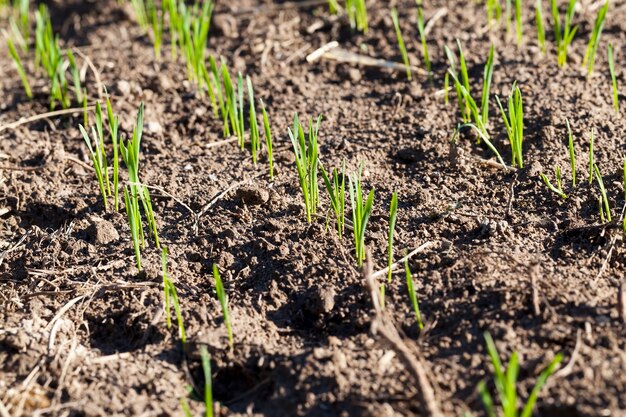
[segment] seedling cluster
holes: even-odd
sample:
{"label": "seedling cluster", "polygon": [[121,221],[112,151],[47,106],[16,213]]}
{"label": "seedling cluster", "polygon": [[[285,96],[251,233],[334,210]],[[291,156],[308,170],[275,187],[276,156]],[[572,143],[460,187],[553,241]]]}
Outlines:
{"label": "seedling cluster", "polygon": [[[34,14],[36,23],[34,41],[35,50],[34,57],[34,68],[36,73],[42,72],[48,81],[50,98],[49,103],[51,111],[59,104],[64,108],[68,108],[72,105],[67,70],[73,84],[74,96],[77,103],[82,104],[87,94],[83,89],[76,61],[71,50],[64,50],[60,47],[58,35],[54,35],[48,9],[43,3]],[[13,61],[21,79],[26,96],[32,99],[33,95],[25,66],[16,47],[14,39],[18,39],[18,44],[22,45],[23,52],[28,53],[29,49],[28,45],[29,39],[28,1],[20,1],[17,10],[19,10],[19,24],[13,24],[12,36],[3,31],[6,41],[10,56]]]}
{"label": "seedling cluster", "polygon": [[[206,47],[214,4],[210,1],[189,6],[182,0],[164,0],[158,4],[152,0],[131,0],[138,24],[153,35],[155,58],[161,59],[165,28],[169,28],[172,59],[184,59],[189,79],[196,83],[200,94],[208,94],[214,116],[221,119],[223,136],[233,136],[242,150],[249,144],[252,161],[257,164],[262,145],[261,133],[265,138],[270,180],[274,179],[273,143],[269,118],[264,102],[260,100],[261,125],[252,78],[239,72],[233,77],[225,60],[206,55]],[[172,326],[171,307],[175,312],[180,340],[186,342],[185,328],[176,288],[168,272],[168,249],[160,244],[157,222],[148,186],[142,183],[139,164],[144,121],[144,104],[139,105],[132,135],[128,140],[120,133],[119,120],[107,95],[105,114],[99,101],[95,105],[95,125],[89,127],[86,111],[84,125],[78,125],[89,151],[104,209],[119,211],[121,186],[137,269],[142,271],[142,255],[148,235],[161,251],[164,303],[167,329]],[[295,165],[307,223],[313,223],[325,198],[320,198],[319,179],[320,174],[329,200],[328,214],[333,213],[337,237],[342,241],[347,229],[351,231],[356,263],[360,268],[366,257],[366,232],[374,207],[375,188],[367,191],[362,179],[363,163],[353,172],[347,172],[345,159],[340,168],[327,171],[320,161],[319,138],[322,116],[303,125],[295,113],[292,127],[287,129],[295,157]],[[47,9],[42,4],[35,13],[34,69],[44,73],[50,84],[50,108],[71,106],[70,91],[74,93],[75,101],[87,108],[87,93],[83,88],[73,52],[62,49],[52,27]],[[457,39],[458,57],[446,46],[445,51],[449,64],[444,80],[445,99],[451,81],[456,94],[461,124],[476,131],[479,143],[483,142],[496,156],[499,162],[506,167],[489,131],[496,127],[489,123],[490,93],[495,63],[495,47],[491,46],[484,66],[480,96],[473,95],[468,68],[461,44]],[[503,416],[510,417],[530,417],[540,390],[563,358],[558,354],[541,374],[525,405],[519,411],[516,383],[519,366],[517,353],[513,353],[507,366],[503,367],[490,334],[485,334],[488,353],[494,368],[494,381]],[[511,166],[520,169],[524,167],[524,106],[521,88],[514,82],[505,105],[495,96],[511,151]],[[5,34],[9,53],[18,72],[27,97],[33,96],[20,52],[28,53],[28,42],[22,42],[20,36],[29,39],[28,1],[14,1],[17,19],[12,24],[12,35]],[[576,0],[569,0],[563,21],[560,16],[556,0],[550,0],[558,66],[565,66],[569,47],[578,29],[573,23]],[[599,194],[597,198],[601,222],[612,222],[610,202],[600,169],[594,158],[594,129],[590,130],[588,180],[591,185],[596,182]],[[231,353],[234,348],[234,338],[229,308],[229,299],[217,265],[213,264],[213,277],[216,296],[219,301]],[[609,5],[608,0],[598,13],[583,61],[589,75],[593,72],[596,54]],[[391,284],[394,265],[394,235],[397,221],[398,195],[393,192],[389,207],[387,245],[387,284]],[[368,28],[365,0],[346,0],[345,10],[353,28],[365,33]],[[505,13],[508,31],[514,9],[516,42],[520,46],[523,42],[521,0],[507,0]],[[204,345],[200,350],[205,382],[206,415],[213,415],[210,355]],[[412,275],[405,255],[404,268],[409,300],[419,329],[424,327]],[[412,69],[395,7],[391,16],[408,81],[412,79]],[[417,25],[425,65],[430,77],[431,71],[422,6],[418,1]],[[563,198],[567,198],[559,165],[554,168],[554,183],[543,172],[539,176],[549,190]],[[570,123],[566,119],[571,176],[571,189],[577,188],[576,154]],[[547,49],[541,0],[536,0],[535,15],[538,44],[545,54]],[[609,45],[607,52],[615,112],[619,113],[619,107],[613,45]],[[485,383],[480,383],[479,390],[488,416],[500,415]],[[500,1],[486,0],[488,22],[500,21],[502,14]],[[124,162],[128,180],[120,184],[119,158]],[[342,7],[337,0],[328,0],[331,13],[339,12]],[[184,398],[182,402],[185,414],[191,414]],[[623,179],[626,190],[626,160],[624,160]],[[350,207],[346,208],[346,176]],[[385,288],[385,283],[381,287],[381,298],[384,304]]]}

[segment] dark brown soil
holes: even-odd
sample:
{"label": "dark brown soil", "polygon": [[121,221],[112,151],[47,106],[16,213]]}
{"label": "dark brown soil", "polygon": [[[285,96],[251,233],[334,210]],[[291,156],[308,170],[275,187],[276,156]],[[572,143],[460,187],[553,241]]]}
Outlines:
{"label": "dark brown soil", "polygon": [[[251,14],[252,2],[223,2],[217,6],[209,43],[210,52],[252,77],[258,95],[267,103],[274,132],[278,177],[273,184],[268,181],[265,156],[257,166],[232,143],[211,147],[222,139],[220,122],[213,118],[209,103],[186,78],[184,63],[172,61],[166,48],[163,63],[155,62],[149,38],[141,33],[128,11],[112,0],[94,3],[51,2],[53,21],[65,45],[77,47],[93,61],[112,96],[124,131],[130,131],[138,103],[145,101],[147,130],[142,143],[141,176],[146,183],[164,189],[196,213],[230,187],[200,218],[196,235],[191,212],[171,197],[154,192],[160,235],[170,251],[169,270],[179,292],[189,343],[182,349],[175,329],[165,329],[159,251],[151,246],[144,252],[145,273],[137,274],[125,215],[104,211],[90,163],[77,126],[81,115],[47,119],[0,131],[0,209],[7,209],[0,224],[0,399],[11,416],[43,415],[134,416],[182,415],[179,399],[186,396],[188,384],[200,392],[204,384],[196,346],[206,344],[212,357],[214,395],[220,415],[309,416],[424,416],[416,383],[396,356],[371,333],[372,303],[355,263],[350,235],[340,241],[325,226],[325,216],[307,225],[287,131],[295,111],[301,116],[324,114],[320,136],[321,159],[326,166],[338,166],[344,157],[352,170],[363,160],[366,189],[376,188],[375,208],[366,235],[375,270],[385,268],[388,207],[392,191],[400,195],[395,255],[430,241],[432,245],[410,261],[427,330],[419,334],[409,302],[403,273],[396,273],[387,293],[387,310],[422,357],[444,415],[483,414],[476,384],[491,374],[482,334],[488,330],[506,358],[516,349],[521,355],[520,392],[525,399],[539,373],[558,351],[572,365],[550,381],[540,397],[535,416],[623,416],[626,411],[626,329],[618,314],[618,291],[626,259],[619,226],[599,224],[596,187],[587,182],[588,130],[596,129],[596,154],[616,220],[623,208],[622,161],[625,151],[623,115],[613,112],[606,54],[607,42],[615,44],[619,85],[626,85],[624,2],[612,2],[599,49],[595,75],[588,80],[580,67],[595,14],[587,0],[574,17],[580,25],[566,69],[558,69],[553,51],[543,58],[535,41],[533,7],[525,9],[525,43],[519,48],[498,29],[487,31],[484,7],[474,2],[427,1],[426,19],[445,6],[449,12],[431,28],[429,45],[435,73],[433,85],[422,76],[410,83],[399,73],[320,60],[309,65],[303,57],[332,39],[354,52],[401,61],[387,5],[370,4],[370,30],[366,36],[351,32],[345,17],[329,17],[325,6],[298,7],[268,2]],[[525,109],[524,169],[507,172],[484,163],[494,155],[463,134],[456,147],[448,145],[459,119],[455,103],[445,104],[440,93],[446,61],[442,45],[453,45],[455,37],[462,41],[476,92],[481,82],[483,64],[492,41],[497,51],[492,93],[504,97],[516,79],[523,90]],[[3,46],[0,61],[0,126],[48,110],[44,81],[34,82],[35,99],[29,102]],[[230,302],[235,339],[235,351],[230,354],[211,273],[212,263],[220,264]],[[414,1],[398,1],[405,40],[414,63],[419,50]],[[562,201],[538,179],[542,171],[553,177],[553,166],[561,165],[569,198]],[[580,184],[571,190],[565,117],[573,126]],[[493,98],[490,119],[495,144],[508,162],[511,154]],[[91,97],[97,97],[93,73],[85,72]],[[190,401],[196,416],[204,411],[201,401]],[[323,213],[329,205],[324,193]]]}

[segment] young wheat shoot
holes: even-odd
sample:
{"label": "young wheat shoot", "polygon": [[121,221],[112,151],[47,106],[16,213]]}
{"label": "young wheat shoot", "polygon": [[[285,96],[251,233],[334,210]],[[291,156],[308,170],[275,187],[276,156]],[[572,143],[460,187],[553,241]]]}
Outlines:
{"label": "young wheat shoot", "polygon": [[273,148],[273,144],[270,124],[268,114],[267,114],[263,100],[260,100],[261,107],[262,111],[263,124],[265,136],[265,140],[268,158],[269,172],[269,176],[271,182],[274,178],[274,169]]}
{"label": "young wheat shoot", "polygon": [[227,331],[228,341],[229,347],[232,353],[234,347],[234,341],[233,334],[230,317],[228,305],[228,297],[225,291],[221,277],[219,271],[217,264],[213,264],[213,275],[215,282],[216,293],[222,310],[224,322]]}
{"label": "young wheat shoot", "polygon": [[336,167],[333,170],[330,177],[322,165],[320,163],[320,171],[326,188],[328,192],[331,204],[331,208],[334,212],[338,237],[341,239],[345,229],[345,159],[342,165],[341,174]]}
{"label": "young wheat shoot", "polygon": [[566,200],[567,196],[563,190],[562,185],[561,176],[561,172],[560,167],[556,166],[555,169],[555,176],[557,183],[555,187],[544,173],[540,173],[541,178],[549,190],[559,195],[562,198]]}
{"label": "young wheat shoot", "polygon": [[399,47],[404,64],[407,78],[410,82],[411,78],[411,65],[402,35],[401,30],[399,24],[397,10],[394,8],[391,9],[391,15],[397,39],[398,47]]}
{"label": "young wheat shoot", "polygon": [[606,0],[605,4],[599,11],[596,19],[594,25],[591,37],[588,44],[583,60],[583,66],[586,66],[587,70],[587,75],[589,76],[592,74],[595,62],[597,50],[601,34],[603,29],[606,16],[609,6],[609,0]]}
{"label": "young wheat shoot", "polygon": [[545,36],[544,21],[542,9],[542,0],[536,0],[535,9],[535,20],[537,31],[537,38],[539,46],[543,54],[545,55],[547,51],[546,44]]}
{"label": "young wheat shoot", "polygon": [[405,252],[405,259],[404,263],[406,280],[408,293],[418,326],[420,331],[424,328],[423,324],[420,310],[416,292],[414,288],[414,285],[411,272],[408,263],[408,259]]}
{"label": "young wheat shoot", "polygon": [[167,258],[168,252],[167,248],[163,245],[161,258],[162,264],[163,285],[164,291],[164,306],[166,317],[167,328],[171,329],[171,304],[173,304],[178,326],[179,336],[183,345],[186,341],[186,337],[182,314],[176,289],[174,283],[169,277],[167,266]]}
{"label": "young wheat shoot", "polygon": [[501,361],[494,342],[487,331],[484,335],[486,341],[487,351],[494,370],[494,374],[493,378],[501,407],[501,413],[497,413],[494,408],[494,402],[488,390],[485,382],[481,381],[478,386],[478,390],[480,394],[488,416],[502,415],[506,417],[531,417],[538,396],[547,380],[556,370],[563,358],[562,354],[558,353],[544,370],[542,371],[521,410],[518,407],[518,397],[516,384],[519,370],[518,356],[517,352],[513,352],[506,367],[504,367]]}
{"label": "young wheat shoot", "polygon": [[618,90],[616,76],[615,72],[614,55],[614,49],[612,44],[608,44],[607,55],[609,68],[612,84],[613,102],[613,106],[615,110],[615,112],[619,114],[619,107]]}
{"label": "young wheat shoot", "polygon": [[609,202],[608,199],[602,177],[599,170],[598,166],[594,162],[593,166],[595,177],[599,187],[601,195],[600,198],[601,203],[600,208],[600,216],[603,221],[606,217],[606,221],[610,223],[612,220]]}
{"label": "young wheat shoot", "polygon": [[570,124],[568,119],[566,117],[566,122],[568,133],[568,147],[569,151],[570,163],[572,175],[572,187],[576,187],[576,177],[577,179],[576,170],[576,159],[574,146],[573,137]]}
{"label": "young wheat shoot", "polygon": [[512,156],[512,165],[520,168],[524,168],[522,151],[523,139],[523,131],[524,127],[523,122],[523,105],[521,92],[518,86],[514,83],[510,94],[508,98],[508,118],[498,97],[496,96],[497,103],[501,111],[503,120],[505,125],[510,143]]}
{"label": "young wheat shoot", "polygon": [[205,382],[204,391],[205,413],[205,417],[214,417],[213,403],[212,380],[212,374],[210,360],[211,359],[206,346],[201,344],[200,349],[200,353],[202,366]]}
{"label": "young wheat shoot", "polygon": [[250,77],[246,76],[246,82],[248,90],[249,100],[249,117],[250,139],[251,151],[253,163],[256,165],[257,161],[257,155],[260,149],[260,138],[257,119],[255,106],[254,93],[252,83]]}
{"label": "young wheat shoot", "polygon": [[368,194],[366,200],[363,199],[361,176],[363,164],[362,163],[357,173],[349,176],[349,190],[351,203],[354,241],[355,245],[355,251],[358,267],[360,268],[365,257],[365,233],[368,221],[372,211],[374,196],[373,188]]}
{"label": "young wheat shoot", "polygon": [[6,40],[7,46],[9,50],[10,55],[15,65],[23,85],[26,96],[31,100],[33,96],[27,76],[20,58],[18,53],[12,40],[6,35]]}
{"label": "young wheat shoot", "polygon": [[423,13],[422,6],[418,4],[417,17],[417,26],[421,44],[422,46],[423,59],[429,78],[432,78],[432,74],[430,58],[427,44]]}
{"label": "young wheat shoot", "polygon": [[308,138],[305,138],[304,130],[295,113],[293,129],[288,128],[288,133],[292,143],[295,157],[296,168],[298,173],[299,181],[305,205],[305,212],[308,224],[312,222],[312,217],[316,214],[319,201],[318,176],[319,159],[318,158],[318,134],[322,116],[318,115],[317,122],[314,127],[311,117],[309,120]]}
{"label": "young wheat shoot", "polygon": [[518,46],[521,45],[523,37],[522,28],[522,23],[523,25],[522,18],[522,1],[520,0],[515,0],[515,9],[516,31],[516,38]]}
{"label": "young wheat shoot", "polygon": [[551,8],[552,13],[557,50],[557,62],[560,67],[562,67],[566,64],[568,49],[578,29],[577,26],[573,28],[571,26],[577,0],[569,0],[563,25],[561,27],[561,21],[558,8],[557,0],[550,0]]}

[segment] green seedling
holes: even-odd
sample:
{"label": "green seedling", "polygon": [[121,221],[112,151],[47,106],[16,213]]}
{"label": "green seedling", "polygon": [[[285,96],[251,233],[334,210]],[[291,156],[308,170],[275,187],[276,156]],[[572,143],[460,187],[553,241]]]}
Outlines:
{"label": "green seedling", "polygon": [[[491,45],[488,56],[488,59],[484,69],[483,80],[483,86],[481,100],[481,110],[480,114],[482,119],[482,125],[486,128],[488,124],[489,110],[489,97],[491,84],[492,80],[494,59],[494,53],[495,49],[493,45]],[[469,92],[469,88],[467,91]]]}
{"label": "green seedling", "polygon": [[[79,124],[79,128],[87,144],[94,163],[94,167],[103,195],[105,210],[108,209],[107,198],[112,196],[112,191],[108,173],[108,164],[104,142],[103,119],[102,109],[100,103],[96,101],[96,126],[92,127],[93,147],[89,135],[83,126]],[[117,159],[117,141],[114,137],[114,159]],[[109,112],[110,103],[107,98],[107,110],[109,113],[109,117],[113,117],[111,109]],[[114,132],[111,128],[111,136],[117,135],[117,127]],[[114,180],[116,185],[117,172],[114,169]],[[114,160],[114,166],[118,162]],[[117,208],[117,199],[116,201],[116,210]]]}
{"label": "green seedling", "polygon": [[250,139],[251,151],[253,163],[256,164],[257,160],[257,155],[260,149],[260,138],[257,119],[255,106],[254,93],[252,83],[250,77],[246,77],[246,81],[248,90],[249,100],[249,117]]}
{"label": "green seedling", "polygon": [[340,7],[337,1],[338,0],[328,0],[329,13],[332,15],[336,14],[340,9]]}
{"label": "green seedling", "polygon": [[[448,96],[450,73],[457,77],[460,77],[464,82],[467,77],[467,69],[464,62],[464,58],[461,50],[460,56],[461,60],[460,65],[461,69],[461,73],[458,72],[456,66],[456,59],[454,54],[447,45],[444,45],[444,50],[449,63],[449,69],[446,71],[444,79],[444,90],[445,88],[444,102],[447,104],[449,100]],[[468,113],[463,102],[463,96],[458,83],[454,82],[454,85],[456,93],[459,110],[464,122],[468,122],[470,120],[466,116]],[[467,81],[468,87],[469,89],[469,81]]]}
{"label": "green seedling", "polygon": [[29,99],[32,99],[33,96],[27,76],[18,53],[13,42],[9,37],[5,35],[8,48],[21,80],[26,94]]}
{"label": "green seedling", "polygon": [[368,30],[368,22],[367,11],[366,7],[365,0],[346,0],[345,4],[345,8],[350,22],[351,28],[366,34]]}
{"label": "green seedling", "polygon": [[269,172],[269,176],[271,182],[274,178],[274,171],[273,148],[273,144],[270,124],[268,115],[265,108],[264,104],[262,100],[260,100],[261,107],[262,111],[264,131],[265,135],[265,140],[267,151],[268,156]]}
{"label": "green seedling", "polygon": [[402,35],[399,24],[397,11],[394,7],[391,11],[391,15],[397,38],[398,46],[400,50],[404,64],[407,78],[410,82],[411,78],[411,65]]}
{"label": "green seedling", "polygon": [[152,1],[150,1],[152,6],[149,10],[149,18],[153,35],[153,47],[155,54],[156,61],[160,61],[161,57],[161,50],[163,41],[164,21],[164,12],[159,13],[159,12]]}
{"label": "green seedling", "polygon": [[615,71],[614,58],[614,52],[613,45],[609,44],[607,52],[607,56],[608,60],[609,70],[612,82],[613,101],[613,105],[616,113],[619,113],[619,109],[618,90]]}
{"label": "green seedling", "polygon": [[542,9],[542,0],[536,0],[535,9],[535,19],[537,31],[537,40],[543,54],[545,55],[547,51],[545,37],[544,21]]}
{"label": "green seedling", "polygon": [[548,188],[553,192],[557,194],[564,199],[568,198],[567,197],[562,188],[561,173],[560,167],[556,166],[555,169],[555,177],[557,182],[557,186],[553,185],[545,174],[541,173],[540,176],[543,181]]}
{"label": "green seedling", "polygon": [[227,331],[228,339],[229,346],[231,351],[233,351],[234,345],[233,333],[231,323],[229,312],[228,303],[228,297],[224,289],[222,280],[220,276],[219,270],[217,265],[213,263],[213,275],[215,282],[216,293],[222,309],[224,321],[225,326]]}
{"label": "green seedling", "polygon": [[70,71],[72,76],[72,79],[74,84],[76,99],[77,101],[82,103],[83,101],[82,87],[81,85],[79,71],[77,66],[75,60],[73,53],[68,49],[66,53],[68,59]]}
{"label": "green seedling", "polygon": [[475,131],[488,148],[493,152],[497,159],[499,163],[503,166],[505,170],[508,169],[506,165],[500,154],[493,144],[488,136],[479,128],[475,125],[471,123],[467,123],[459,126],[455,131],[455,136],[463,127],[469,127]]}
{"label": "green seedling", "polygon": [[[29,12],[30,0],[17,0],[14,4],[17,9],[18,13],[19,30],[23,38],[28,39],[30,36],[30,27]],[[28,42],[24,43],[27,52],[28,48]]]}
{"label": "green seedling", "polygon": [[521,0],[515,0],[515,10],[516,32],[516,38],[518,46],[521,45],[523,36],[522,29],[523,22],[522,21],[522,4]]}
{"label": "green seedling", "polygon": [[146,30],[149,26],[149,22],[148,17],[146,11],[146,3],[142,0],[130,0],[130,2],[134,12],[135,18],[142,29]]}
{"label": "green seedling", "polygon": [[479,108],[470,93],[469,78],[465,58],[459,41],[457,40],[459,51],[460,75],[461,81],[457,76],[453,56],[449,49],[445,48],[451,65],[448,73],[454,81],[463,120],[467,124],[471,119],[485,136],[489,136],[487,129],[489,114],[489,95],[493,72],[494,57],[495,51],[493,44],[490,48],[488,58],[484,68],[481,100]]}
{"label": "green seedling", "polygon": [[220,76],[222,68],[219,69],[213,56],[209,56],[209,65],[210,71],[205,67],[203,71],[205,84],[210,94],[212,102],[214,114],[217,118],[221,114],[223,126],[223,133],[224,137],[230,136],[229,113],[226,102],[227,100],[226,94],[223,88],[224,82],[220,83]]}
{"label": "green seedling", "polygon": [[523,137],[523,131],[524,127],[523,120],[523,105],[521,92],[518,86],[514,83],[510,94],[508,98],[508,118],[498,97],[496,96],[497,103],[501,111],[503,120],[505,125],[510,143],[512,155],[512,165],[523,169],[523,157],[522,153]]}
{"label": "green seedling", "polygon": [[608,199],[602,177],[599,170],[598,166],[594,162],[593,166],[595,177],[599,187],[601,195],[599,199],[600,205],[600,216],[603,223],[605,220],[610,223],[612,220],[610,208]]}
{"label": "green seedling", "polygon": [[423,15],[423,11],[421,5],[419,5],[417,13],[417,26],[422,48],[424,63],[430,79],[432,76],[431,64],[429,54],[428,48],[426,40],[424,20]]}
{"label": "green seedling", "polygon": [[[181,20],[185,22],[184,37],[185,46],[184,51],[184,55],[187,61],[190,62],[193,69],[193,79],[200,80],[201,71],[205,66],[205,56],[206,44],[210,27],[210,22],[214,7],[214,2],[209,0],[204,2],[201,9],[197,10],[197,3],[193,11],[194,17],[189,17],[181,12],[182,16]],[[184,2],[180,1],[181,7],[185,11]]]}
{"label": "green seedling", "polygon": [[167,258],[168,252],[167,248],[163,245],[161,258],[162,264],[163,285],[164,291],[164,306],[166,317],[167,328],[171,329],[171,305],[173,305],[178,324],[179,336],[183,344],[186,342],[186,338],[184,324],[178,298],[176,289],[174,283],[169,277],[167,267]]}
{"label": "green seedling", "polygon": [[512,11],[511,0],[505,0],[505,24],[506,34],[509,35],[511,30]]}
{"label": "green seedling", "polygon": [[502,11],[499,0],[486,0],[487,19],[490,25],[491,25],[495,22],[499,21],[501,18]]}
{"label": "green seedling", "polygon": [[79,126],[80,131],[88,147],[94,167],[100,190],[103,200],[105,211],[108,210],[108,202],[107,197],[109,194],[107,190],[108,178],[106,158],[104,151],[104,146],[100,136],[97,132],[95,127],[91,127],[92,133],[92,138],[82,125]]}
{"label": "green seedling", "polygon": [[488,416],[493,417],[497,415],[501,415],[505,417],[531,417],[538,396],[549,377],[556,371],[563,358],[561,353],[557,354],[547,367],[540,374],[526,402],[520,410],[518,407],[518,397],[516,385],[519,369],[518,356],[517,352],[513,352],[509,361],[505,368],[501,361],[494,342],[489,333],[485,332],[484,336],[486,341],[487,349],[494,371],[494,375],[493,379],[501,406],[500,412],[496,412],[493,400],[485,382],[481,381],[478,386],[479,392]]}
{"label": "green seedling", "polygon": [[446,74],[453,77],[458,102],[461,115],[464,122],[470,122],[470,110],[465,101],[464,95],[462,92],[461,87],[465,88],[466,92],[469,94],[470,89],[469,84],[469,77],[466,63],[463,51],[459,41],[457,38],[457,44],[459,51],[459,69],[457,73],[455,56],[453,53],[446,45],[444,49],[449,62],[449,69]]}
{"label": "green seedling", "polygon": [[39,8],[35,13],[35,68],[38,73],[42,68],[44,73],[47,77],[49,82],[50,108],[54,109],[57,103],[60,103],[63,108],[69,108],[71,103],[67,78],[65,73],[68,68],[70,70],[74,83],[75,94],[78,102],[82,104],[83,91],[78,73],[78,69],[75,62],[73,54],[69,50],[63,51],[59,45],[59,38],[53,32],[48,10],[44,4],[40,4]]}
{"label": "green seedling", "polygon": [[67,94],[67,81],[64,74],[64,64],[63,55],[58,43],[58,37],[55,37],[52,31],[52,27],[47,9],[44,4],[40,4],[40,8],[35,14],[36,21],[35,42],[35,65],[37,69],[41,65],[50,82],[50,108],[54,109],[57,101],[61,104],[63,108],[67,108],[71,105]]}
{"label": "green seedling", "polygon": [[[210,63],[208,66],[206,65],[201,69],[202,73],[202,79],[200,84],[206,88],[208,92],[214,116],[216,118],[220,116],[218,104],[217,100],[218,94],[221,100],[221,89],[216,78],[211,69],[209,73]],[[204,91],[201,88],[200,91]],[[219,92],[217,91],[219,88]]]}
{"label": "green seedling", "polygon": [[[390,284],[392,276],[393,254],[393,249],[394,233],[396,224],[397,216],[397,193],[393,192],[390,204],[389,215],[388,246],[387,247],[387,253],[388,257],[387,261],[387,283]],[[383,282],[380,287],[381,299],[381,304],[384,309],[385,291],[385,285]]]}
{"label": "green seedling", "polygon": [[595,129],[592,128],[590,132],[589,159],[589,183],[591,184],[593,181],[594,175],[594,171],[593,167],[595,163],[594,160],[594,135]]}
{"label": "green seedling", "polygon": [[[140,145],[143,131],[144,113],[144,105],[142,102],[137,113],[136,123],[133,130],[132,140],[125,142],[120,140],[119,147],[122,158],[127,168],[130,188],[130,200],[134,205],[135,212],[130,213],[139,217],[139,222],[134,222],[135,226],[139,228],[142,246],[145,246],[139,212],[139,206],[138,201],[141,200],[144,213],[149,229],[154,239],[156,248],[160,248],[157,226],[151,202],[150,194],[147,187],[141,183],[139,175],[139,165]],[[130,212],[127,207],[127,213]],[[135,242],[134,236],[133,241]]]}
{"label": "green seedling", "polygon": [[305,138],[305,134],[303,128],[298,119],[295,113],[293,130],[288,127],[288,133],[293,146],[296,166],[299,178],[299,182],[305,205],[305,210],[307,222],[311,223],[313,215],[316,214],[319,201],[318,176],[319,159],[318,158],[318,134],[322,116],[318,115],[317,122],[314,127],[311,117],[309,120],[308,138]]}
{"label": "green seedling", "polygon": [[[119,212],[119,148],[118,137],[119,123],[118,116],[114,115],[111,102],[109,97],[107,94],[106,101],[107,115],[110,133],[113,147],[113,189],[115,210]],[[85,106],[86,104],[86,96],[85,98]]]}
{"label": "green seedling", "polygon": [[560,67],[566,65],[568,49],[578,29],[578,26],[572,28],[571,26],[577,0],[569,0],[563,25],[561,25],[561,19],[559,15],[557,0],[550,0],[552,15],[554,23],[554,32],[556,41],[557,53],[557,62]]}
{"label": "green seedling", "polygon": [[[244,134],[243,129],[240,129],[240,123],[239,108],[237,104],[237,92],[233,85],[229,72],[224,61],[222,61],[221,68],[222,83],[224,88],[225,106],[225,110],[228,117],[226,120],[224,113],[223,115],[223,119],[225,123],[230,123],[233,132],[237,138],[239,144],[243,149],[244,139]],[[228,130],[225,126],[224,130],[227,132]]]}
{"label": "green seedling", "polygon": [[237,84],[238,111],[237,113],[239,117],[238,120],[238,130],[240,133],[239,143],[241,150],[244,150],[245,144],[245,138],[244,134],[245,130],[244,125],[243,97],[244,93],[243,83],[243,79],[242,74],[238,71]]}
{"label": "green seedling", "polygon": [[87,96],[85,93],[83,96],[83,101],[82,105],[83,109],[83,124],[84,126],[88,126],[89,124],[89,114],[88,107]]}
{"label": "green seedling", "polygon": [[585,55],[583,59],[583,66],[587,66],[587,75],[590,76],[593,71],[594,66],[596,57],[597,49],[602,31],[604,26],[606,16],[609,6],[609,0],[606,0],[605,4],[599,11],[596,19],[594,25],[591,37],[588,44]]}
{"label": "green seedling", "polygon": [[205,417],[214,417],[213,406],[212,379],[212,374],[210,360],[210,355],[205,345],[200,345],[200,353],[202,365],[203,372],[205,379],[204,395],[205,409]]}
{"label": "green seedling", "polygon": [[186,398],[182,397],[179,401],[183,412],[183,415],[186,417],[193,417],[193,414],[191,410],[188,402]]}
{"label": "green seedling", "polygon": [[345,159],[342,165],[341,174],[336,167],[334,168],[330,177],[322,165],[320,165],[320,170],[324,183],[329,195],[332,210],[335,214],[337,232],[340,239],[342,238],[345,228]]}
{"label": "green seedling", "polygon": [[142,185],[139,176],[139,156],[141,137],[142,139],[144,116],[144,105],[142,101],[138,110],[135,126],[133,130],[132,140],[125,144],[123,140],[120,143],[120,150],[128,171],[128,175],[131,186],[133,197],[139,196],[141,199],[149,230],[153,236],[157,248],[160,248],[156,221],[154,215],[152,208],[150,196],[148,189],[145,185]]}
{"label": "green seedling", "polygon": [[362,164],[357,173],[349,176],[349,189],[352,211],[353,234],[354,238],[357,263],[360,268],[365,257],[365,233],[368,221],[372,211],[374,196],[374,189],[370,190],[365,201],[363,197],[361,180]]}
{"label": "green seedling", "polygon": [[139,208],[139,198],[136,194],[134,197],[125,184],[123,192],[125,207],[129,224],[137,268],[140,272],[142,270],[141,261],[141,247],[143,246],[144,238],[143,230],[141,222],[141,216]]}
{"label": "green seedling", "polygon": [[2,31],[6,39],[10,36],[13,40],[15,45],[20,47],[21,50],[26,53],[29,51],[29,46],[28,37],[25,38],[22,32],[18,23],[17,24],[15,20],[12,16],[9,20],[10,31],[10,35],[3,29]]}
{"label": "green seedling", "polygon": [[566,117],[566,122],[568,133],[568,147],[569,151],[570,163],[572,174],[572,187],[576,187],[576,159],[574,147],[573,136],[570,125],[569,121]]}
{"label": "green seedling", "polygon": [[405,252],[405,259],[404,263],[405,269],[406,280],[409,296],[413,309],[418,326],[421,332],[423,328],[423,324],[420,311],[419,305],[414,287],[412,276],[408,263],[408,259]]}
{"label": "green seedling", "polygon": [[[205,83],[205,64],[206,44],[210,27],[210,22],[214,7],[214,1],[199,2],[190,7],[182,0],[164,0],[161,4],[161,9],[159,13],[152,0],[146,4],[135,7],[138,23],[146,30],[151,29],[153,34],[155,51],[155,56],[159,59],[165,21],[169,21],[170,44],[172,58],[176,59],[179,51],[185,62],[189,79],[196,82],[199,88]],[[134,2],[143,3],[143,1],[132,0]]]}

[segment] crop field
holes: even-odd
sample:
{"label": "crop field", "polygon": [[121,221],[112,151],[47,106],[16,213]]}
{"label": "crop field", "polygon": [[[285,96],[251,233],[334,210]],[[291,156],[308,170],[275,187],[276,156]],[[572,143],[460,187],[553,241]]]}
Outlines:
{"label": "crop field", "polygon": [[0,417],[45,416],[235,416],[626,417],[626,36],[626,0],[301,0],[47,0],[0,0]]}

